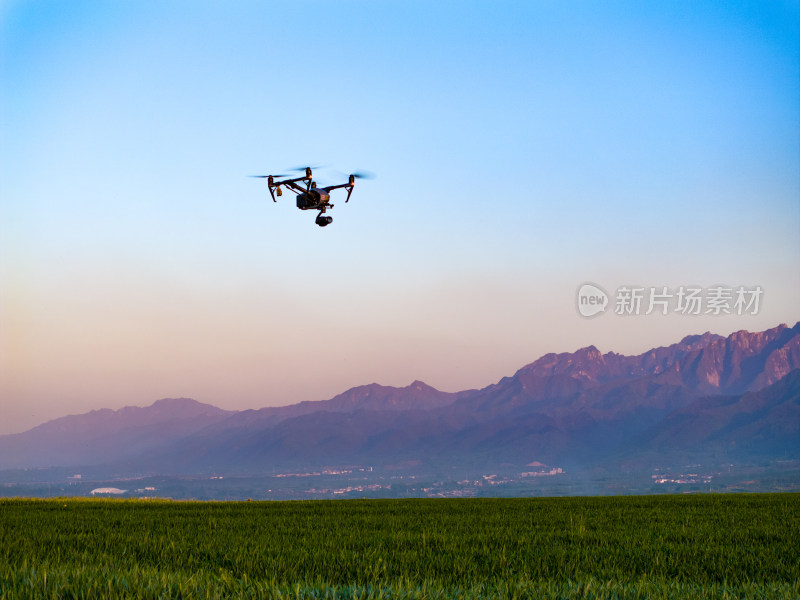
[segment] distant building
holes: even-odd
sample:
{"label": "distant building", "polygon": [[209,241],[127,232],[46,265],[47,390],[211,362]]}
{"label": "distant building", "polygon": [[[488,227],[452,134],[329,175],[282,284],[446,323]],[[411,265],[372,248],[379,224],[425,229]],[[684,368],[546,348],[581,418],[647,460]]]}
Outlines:
{"label": "distant building", "polygon": [[118,495],[123,494],[127,492],[127,490],[123,490],[118,488],[108,487],[98,488],[94,489],[90,492],[92,495],[101,494],[105,494]]}

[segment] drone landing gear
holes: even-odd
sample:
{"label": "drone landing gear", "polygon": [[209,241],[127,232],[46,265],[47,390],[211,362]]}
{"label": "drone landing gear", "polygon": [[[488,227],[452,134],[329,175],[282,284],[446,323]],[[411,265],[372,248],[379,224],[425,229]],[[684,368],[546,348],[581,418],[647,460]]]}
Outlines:
{"label": "drone landing gear", "polygon": [[328,216],[324,216],[321,212],[316,218],[315,222],[318,226],[323,227],[327,226],[328,225],[332,222],[332,217]]}

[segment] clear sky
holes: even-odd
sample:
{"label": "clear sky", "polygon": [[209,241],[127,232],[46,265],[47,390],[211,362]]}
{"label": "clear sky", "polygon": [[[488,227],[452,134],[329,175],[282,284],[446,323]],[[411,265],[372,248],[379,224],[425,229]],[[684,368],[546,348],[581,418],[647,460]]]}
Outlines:
{"label": "clear sky", "polygon": [[[329,398],[353,386],[374,382],[401,387],[418,378],[446,392],[486,386],[544,354],[594,346],[632,355],[694,333],[760,330],[800,320],[800,10],[798,2],[664,2],[444,1],[138,2],[5,0],[0,12],[0,433],[18,432],[59,416],[183,396],[237,410]],[[314,172],[320,184],[341,183],[338,173],[371,170],[377,178],[358,182],[349,203],[335,191],[332,226],[314,226],[315,213],[297,211],[291,194],[272,204],[264,180],[247,178],[305,164],[326,166]],[[607,311],[588,319],[577,311],[577,289],[588,281],[608,292]],[[621,288],[643,288],[641,313],[615,314]],[[677,311],[679,290],[699,289],[706,302],[699,316]],[[704,314],[715,288],[731,290],[730,314]],[[758,309],[735,310],[737,289],[761,290]],[[668,310],[645,314],[651,288],[672,295]]]}

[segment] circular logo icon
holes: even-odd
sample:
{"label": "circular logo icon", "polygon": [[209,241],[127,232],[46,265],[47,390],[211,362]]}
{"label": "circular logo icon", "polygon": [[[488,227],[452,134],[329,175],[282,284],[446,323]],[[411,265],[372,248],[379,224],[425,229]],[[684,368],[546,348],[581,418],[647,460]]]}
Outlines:
{"label": "circular logo icon", "polygon": [[592,317],[602,313],[606,310],[609,300],[608,294],[603,289],[596,285],[591,283],[585,283],[579,287],[577,294],[577,308],[579,313],[585,317]]}

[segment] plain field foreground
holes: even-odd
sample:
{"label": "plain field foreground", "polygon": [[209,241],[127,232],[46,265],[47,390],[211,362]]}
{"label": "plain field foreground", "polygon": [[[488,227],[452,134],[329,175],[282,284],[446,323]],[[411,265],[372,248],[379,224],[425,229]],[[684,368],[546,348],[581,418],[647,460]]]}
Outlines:
{"label": "plain field foreground", "polygon": [[0,500],[0,598],[626,598],[800,598],[800,494],[710,495],[685,496],[601,497],[525,499],[370,500],[277,502],[176,502],[160,500]]}

